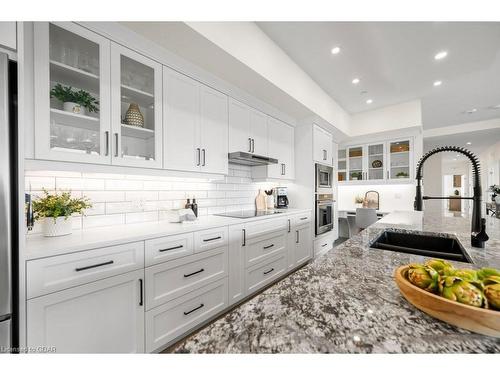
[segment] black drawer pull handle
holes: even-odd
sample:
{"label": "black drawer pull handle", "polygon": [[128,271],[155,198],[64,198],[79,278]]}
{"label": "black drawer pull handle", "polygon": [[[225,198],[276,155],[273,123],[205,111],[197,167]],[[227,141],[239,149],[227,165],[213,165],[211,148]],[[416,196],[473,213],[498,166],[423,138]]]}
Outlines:
{"label": "black drawer pull handle", "polygon": [[139,278],[140,286],[140,299],[139,306],[143,306],[143,282],[142,277],[140,280]]}
{"label": "black drawer pull handle", "polygon": [[185,276],[186,278],[202,272],[205,270],[203,268],[199,270],[188,274],[184,274],[184,278]]}
{"label": "black drawer pull handle", "polygon": [[204,304],[202,303],[201,302],[200,306],[197,307],[189,311],[185,312],[184,311],[184,315],[188,315],[194,312],[195,311],[200,309],[204,307]]}
{"label": "black drawer pull handle", "polygon": [[183,247],[183,245],[177,245],[179,246],[169,247],[171,248],[160,249],[159,252],[164,252],[166,251],[178,249]]}
{"label": "black drawer pull handle", "polygon": [[274,245],[275,244],[270,244],[272,245],[264,246],[263,249],[268,249],[273,247]]}
{"label": "black drawer pull handle", "polygon": [[207,242],[220,239],[223,237],[219,236],[216,236],[218,237],[215,237],[207,239],[203,239],[204,242]]}
{"label": "black drawer pull handle", "polygon": [[268,274],[273,271],[274,271],[274,268],[271,268],[270,270],[263,272],[264,275]]}
{"label": "black drawer pull handle", "polygon": [[326,242],[325,244],[321,245],[321,247],[324,247],[328,245]]}
{"label": "black drawer pull handle", "polygon": [[77,268],[76,267],[75,271],[78,272],[85,270],[90,269],[107,265],[113,264],[115,262],[112,260],[109,261],[93,265]]}
{"label": "black drawer pull handle", "polygon": [[308,217],[304,217],[300,218],[300,220],[306,220],[307,218]]}

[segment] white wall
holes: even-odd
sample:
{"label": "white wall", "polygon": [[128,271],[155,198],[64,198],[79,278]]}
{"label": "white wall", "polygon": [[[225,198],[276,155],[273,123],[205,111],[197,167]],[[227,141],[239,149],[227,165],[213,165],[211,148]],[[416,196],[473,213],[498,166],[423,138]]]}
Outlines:
{"label": "white wall", "polygon": [[397,210],[413,210],[413,206],[415,194],[415,186],[412,184],[396,184],[392,185],[338,185],[338,210],[355,210],[355,205],[354,200],[356,196],[364,197],[365,193],[370,190],[376,190],[379,194],[379,211],[390,212]]}
{"label": "white wall", "polygon": [[421,100],[415,100],[399,104],[357,114],[351,116],[350,135],[355,136],[372,133],[376,133],[397,130],[403,128],[422,126]]}
{"label": "white wall", "polygon": [[[78,197],[86,196],[93,202],[93,207],[86,212],[86,216],[73,216],[73,228],[77,229],[162,220],[166,219],[166,210],[178,208],[183,208],[187,198],[196,197],[200,216],[244,209],[255,209],[255,198],[260,188],[269,189],[278,184],[266,182],[256,183],[252,182],[250,167],[230,164],[229,176],[224,177],[219,181],[211,181],[201,178],[164,177],[156,176],[74,172],[64,171],[25,171],[25,190],[36,196],[41,196],[43,188],[50,191],[71,191],[73,196]],[[40,232],[41,228],[37,223],[32,233]]]}
{"label": "white wall", "polygon": [[483,193],[483,199],[489,194],[485,191],[493,184],[500,185],[500,142],[498,142],[491,146],[479,154],[479,156],[481,167],[481,182]]}
{"label": "white wall", "polygon": [[[442,154],[435,154],[426,160],[423,167],[423,195],[434,196],[441,196],[443,193],[443,182],[442,159]],[[441,200],[426,200],[424,203],[424,211],[441,211],[443,204]]]}

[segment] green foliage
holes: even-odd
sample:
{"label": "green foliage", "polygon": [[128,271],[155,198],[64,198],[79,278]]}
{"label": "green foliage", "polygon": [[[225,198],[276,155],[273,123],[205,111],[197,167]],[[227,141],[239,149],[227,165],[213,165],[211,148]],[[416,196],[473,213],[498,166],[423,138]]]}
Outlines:
{"label": "green foliage", "polygon": [[500,185],[493,185],[491,186],[490,186],[489,190],[495,194],[499,195],[500,193]]}
{"label": "green foliage", "polygon": [[86,91],[81,89],[79,90],[74,89],[70,86],[64,86],[58,83],[54,87],[50,92],[51,98],[54,97],[63,102],[71,102],[79,104],[84,107],[90,112],[98,112],[99,110],[97,106],[100,102],[94,98],[91,94]]}
{"label": "green foliage", "polygon": [[404,172],[398,172],[396,175],[396,177],[409,177],[408,173]]}
{"label": "green foliage", "polygon": [[35,215],[35,219],[38,220],[47,217],[57,218],[58,217],[68,217],[75,213],[82,214],[84,209],[91,208],[92,206],[88,198],[72,198],[70,192],[66,192],[51,194],[46,190],[44,188],[44,196],[33,201],[33,210]]}

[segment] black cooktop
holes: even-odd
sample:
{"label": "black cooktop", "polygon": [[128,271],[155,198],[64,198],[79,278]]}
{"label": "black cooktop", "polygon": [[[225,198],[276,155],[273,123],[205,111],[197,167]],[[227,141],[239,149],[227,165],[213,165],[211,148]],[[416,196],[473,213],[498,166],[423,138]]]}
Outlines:
{"label": "black cooktop", "polygon": [[270,215],[282,213],[284,211],[276,210],[267,210],[263,211],[253,210],[242,210],[240,211],[236,211],[218,214],[215,214],[215,216],[221,216],[235,218],[250,218]]}

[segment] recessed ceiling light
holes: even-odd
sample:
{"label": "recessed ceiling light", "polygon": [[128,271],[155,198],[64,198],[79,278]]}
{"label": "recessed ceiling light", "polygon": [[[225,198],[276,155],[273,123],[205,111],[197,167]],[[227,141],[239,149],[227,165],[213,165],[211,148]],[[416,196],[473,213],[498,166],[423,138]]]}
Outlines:
{"label": "recessed ceiling light", "polygon": [[371,99],[369,99],[367,100],[366,101],[367,104],[372,104],[373,102],[373,100]]}
{"label": "recessed ceiling light", "polygon": [[339,53],[340,51],[340,47],[338,46],[336,46],[331,49],[331,53],[334,54],[334,55]]}
{"label": "recessed ceiling light", "polygon": [[448,52],[446,51],[441,51],[439,52],[434,56],[435,60],[439,60],[443,59],[447,56]]}
{"label": "recessed ceiling light", "polygon": [[470,109],[463,112],[467,114],[472,114],[478,111],[477,110],[476,108],[475,108]]}
{"label": "recessed ceiling light", "polygon": [[442,81],[438,80],[436,81],[434,81],[433,85],[436,87],[441,85],[442,83]]}
{"label": "recessed ceiling light", "polygon": [[352,81],[353,84],[358,84],[360,81],[360,79],[358,78],[354,78]]}
{"label": "recessed ceiling light", "polygon": [[466,142],[466,145],[471,145],[473,143],[469,142]]}

